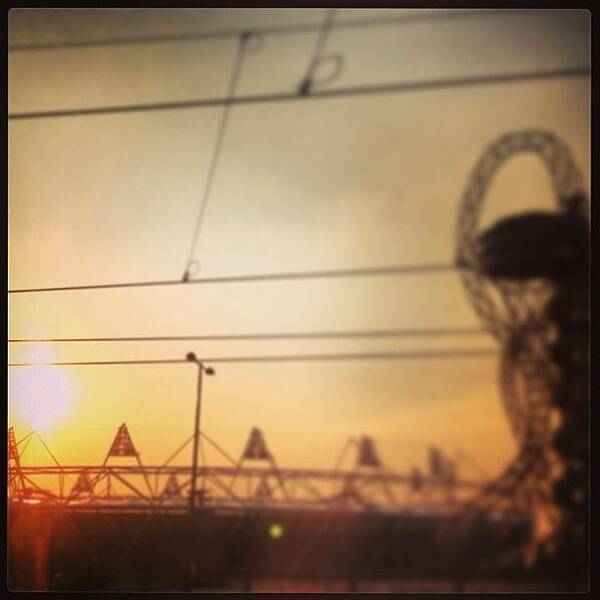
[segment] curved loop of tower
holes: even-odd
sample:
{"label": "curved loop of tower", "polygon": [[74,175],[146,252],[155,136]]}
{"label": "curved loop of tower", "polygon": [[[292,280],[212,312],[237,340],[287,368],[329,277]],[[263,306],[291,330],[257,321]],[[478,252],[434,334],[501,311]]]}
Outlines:
{"label": "curved loop of tower", "polygon": [[[575,321],[580,333],[567,344],[567,354],[585,354],[588,317],[586,299],[589,244],[588,200],[582,189],[581,176],[566,145],[553,133],[537,130],[523,130],[501,136],[486,149],[471,173],[460,207],[457,228],[457,264],[470,301],[485,327],[501,345],[499,376],[503,404],[518,447],[517,454],[497,479],[487,486],[473,502],[477,506],[517,508],[531,511],[540,506],[552,509],[556,503],[556,490],[573,460],[578,463],[579,483],[570,482],[571,489],[582,488],[588,455],[584,451],[575,460],[555,442],[572,420],[580,429],[574,434],[583,437],[587,426],[585,389],[580,399],[567,389],[565,394],[572,399],[560,404],[557,391],[573,373],[573,360],[557,355],[557,339],[571,333]],[[487,192],[498,169],[512,156],[530,151],[541,157],[551,177],[558,210],[522,213],[500,220],[482,233],[478,227]],[[578,378],[585,378],[585,358]],[[561,315],[553,308],[557,303],[563,308]]]}

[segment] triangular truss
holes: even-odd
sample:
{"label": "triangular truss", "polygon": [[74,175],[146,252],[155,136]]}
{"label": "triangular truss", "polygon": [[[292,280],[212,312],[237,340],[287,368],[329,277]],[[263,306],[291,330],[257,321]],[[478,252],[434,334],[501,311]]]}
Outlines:
{"label": "triangular truss", "polygon": [[251,431],[245,448],[242,455],[242,460],[272,460],[272,455],[267,449],[263,434],[261,430],[255,427],[253,427]]}
{"label": "triangular truss", "polygon": [[136,451],[127,427],[124,422],[119,428],[108,453],[106,457],[138,457],[139,453]]}
{"label": "triangular truss", "polygon": [[455,462],[447,457],[436,447],[431,447],[429,453],[429,469],[431,477],[447,485],[452,485],[456,479],[456,467]]}
{"label": "triangular truss", "polygon": [[8,431],[8,453],[9,461],[15,461],[15,463],[19,464],[19,455],[17,446],[13,427],[10,427]]}
{"label": "triangular truss", "polygon": [[368,436],[361,436],[358,442],[358,446],[357,467],[381,467],[382,465],[377,453],[373,439]]}
{"label": "triangular truss", "polygon": [[90,481],[88,474],[84,471],[81,471],[72,489],[72,493],[75,494],[88,493],[92,494],[94,487]]}
{"label": "triangular truss", "polygon": [[255,498],[261,499],[265,499],[273,497],[273,491],[269,485],[266,477],[261,477],[261,478],[255,490],[254,494]]}
{"label": "triangular truss", "polygon": [[384,500],[392,504],[396,502],[393,492],[386,478],[386,472],[378,453],[374,439],[366,434],[356,438],[352,437],[347,440],[334,467],[335,472],[341,466],[348,451],[353,447],[356,451],[354,467],[343,479],[341,489],[333,494],[332,498],[338,501],[358,503],[363,506],[378,504]]}
{"label": "triangular truss", "polygon": [[425,482],[422,473],[418,467],[413,467],[409,476],[410,488],[413,491],[420,491],[423,487]]}
{"label": "triangular truss", "polygon": [[[239,461],[237,462],[236,467],[228,487],[230,491],[234,491],[234,484],[241,469],[243,463],[247,460],[258,460],[268,462],[270,468],[269,475],[261,474],[259,481],[254,489],[253,496],[256,499],[274,499],[277,486],[287,499],[289,496],[283,478],[272,453],[268,450],[263,433],[259,428],[253,427],[250,432],[249,436]],[[274,486],[270,486],[267,480],[268,476],[272,476],[278,483]]]}
{"label": "triangular truss", "polygon": [[8,431],[8,459],[9,481],[9,489],[11,493],[15,495],[24,489],[24,482],[20,462],[20,457],[16,441],[13,427],[10,427]]}
{"label": "triangular truss", "polygon": [[169,477],[165,486],[161,494],[162,497],[168,498],[181,497],[181,490],[176,476],[173,472]]}
{"label": "triangular truss", "polygon": [[[119,479],[123,480],[122,476],[120,477],[111,473],[111,467],[107,464],[110,457],[130,457],[134,458],[140,469],[150,496],[152,496],[154,492],[140,458],[140,453],[136,450],[126,424],[122,423],[119,427],[103,463],[104,471],[97,479],[106,477],[108,489],[111,490],[113,476]],[[148,497],[137,489],[136,493],[143,497]],[[131,481],[128,487],[132,488]]]}

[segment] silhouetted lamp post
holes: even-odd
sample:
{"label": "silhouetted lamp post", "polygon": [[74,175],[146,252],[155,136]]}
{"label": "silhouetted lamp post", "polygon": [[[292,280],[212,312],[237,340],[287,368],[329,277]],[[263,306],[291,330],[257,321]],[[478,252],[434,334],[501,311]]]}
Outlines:
{"label": "silhouetted lamp post", "polygon": [[[207,367],[199,360],[193,352],[189,352],[186,356],[187,360],[195,363],[198,367],[197,398],[196,404],[193,447],[191,486],[189,505],[190,529],[190,535],[194,536],[195,524],[196,492],[197,466],[198,456],[198,446],[200,430],[200,417],[203,375],[205,373],[210,376],[215,374],[214,369]],[[188,567],[186,586],[189,590],[191,573],[194,562],[193,550],[190,554],[190,561]]]}

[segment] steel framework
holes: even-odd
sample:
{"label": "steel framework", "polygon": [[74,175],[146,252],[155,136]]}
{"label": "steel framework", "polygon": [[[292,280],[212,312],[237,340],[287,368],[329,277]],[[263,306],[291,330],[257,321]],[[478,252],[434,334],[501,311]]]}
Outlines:
{"label": "steel framework", "polygon": [[[518,506],[534,513],[542,509],[551,520],[555,531],[561,527],[565,514],[556,495],[556,484],[569,461],[567,451],[559,449],[553,441],[563,424],[572,420],[574,414],[584,413],[588,399],[584,389],[581,395],[571,376],[571,389],[563,389],[562,406],[556,395],[557,387],[573,373],[572,361],[566,356],[557,357],[554,351],[556,339],[575,326],[581,332],[569,346],[569,352],[586,356],[587,332],[586,275],[589,202],[582,188],[581,176],[566,145],[553,133],[526,129],[502,136],[486,149],[471,174],[461,204],[457,227],[457,260],[469,299],[485,326],[501,345],[499,376],[504,406],[519,449],[517,454],[499,477],[484,488],[474,501],[477,506],[504,506],[508,511]],[[500,221],[486,231],[479,231],[478,227],[487,191],[497,171],[510,157],[522,152],[533,152],[543,160],[551,177],[557,203],[558,212],[530,212]],[[578,464],[580,474],[578,483],[570,483],[572,490],[582,488],[585,497],[586,460],[581,459]],[[570,441],[586,439],[587,418],[577,418],[578,429]],[[562,317],[548,309],[564,297],[567,288],[576,289],[563,304]],[[589,375],[583,366],[579,371],[579,389]],[[585,503],[580,502],[579,509],[585,521]],[[539,547],[535,543],[529,548],[535,552]],[[573,320],[573,312],[583,316]]]}
{"label": "steel framework", "polygon": [[[213,577],[243,580],[247,590],[253,578],[274,576],[294,579],[334,577],[350,582],[351,588],[370,577],[427,576],[454,577],[446,543],[437,533],[440,525],[459,512],[465,501],[483,487],[480,481],[459,477],[453,460],[437,448],[430,448],[428,469],[399,473],[384,467],[372,437],[348,438],[333,469],[288,468],[279,466],[260,429],[253,427],[239,460],[232,457],[202,431],[199,444],[201,463],[197,470],[196,515],[193,530],[188,526],[192,467],[173,463],[194,438],[190,436],[162,465],[145,465],[125,424],[121,425],[101,465],[61,465],[44,443],[53,464],[35,467],[23,463],[23,452],[9,465],[10,481],[24,482],[9,489],[9,528],[14,576],[26,588],[36,577],[38,589],[103,589],[128,585],[126,577],[137,577],[136,589],[200,589]],[[488,533],[489,546],[505,543],[528,528],[527,514],[511,521],[491,510],[482,526]],[[211,446],[221,464],[206,464],[207,445]],[[31,562],[36,566],[32,574],[26,575]]]}
{"label": "steel framework", "polygon": [[[448,512],[482,486],[481,481],[456,478],[454,463],[436,448],[430,450],[429,472],[424,474],[416,468],[406,475],[386,469],[379,458],[373,438],[365,436],[347,441],[335,466],[331,469],[281,468],[269,450],[261,429],[253,428],[240,458],[235,460],[202,431],[200,437],[200,451],[202,463],[198,468],[198,504],[205,507],[220,507],[290,509],[369,511],[421,511]],[[54,505],[74,511],[169,512],[187,512],[192,478],[190,465],[174,465],[174,461],[191,442],[190,437],[162,465],[144,465],[126,426],[122,423],[103,462],[97,465],[61,465],[51,453],[54,464],[43,466],[24,465],[17,450],[12,427],[9,432],[9,441],[13,440],[9,470],[11,486],[9,492],[10,501],[33,504]],[[225,465],[208,465],[205,461],[206,444],[210,445]],[[341,469],[340,464],[353,448],[355,452],[354,465]],[[130,464],[123,464],[122,459],[129,459]]]}

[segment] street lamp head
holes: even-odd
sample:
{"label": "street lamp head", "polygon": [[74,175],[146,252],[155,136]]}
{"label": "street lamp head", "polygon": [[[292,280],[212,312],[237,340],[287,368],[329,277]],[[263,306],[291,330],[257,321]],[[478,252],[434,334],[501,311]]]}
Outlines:
{"label": "street lamp head", "polygon": [[194,352],[188,352],[186,356],[186,359],[189,361],[193,362],[197,362],[197,358]]}
{"label": "street lamp head", "polygon": [[205,373],[210,376],[214,375],[215,374],[215,370],[213,368],[209,367],[208,367],[206,368],[205,369]]}

